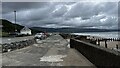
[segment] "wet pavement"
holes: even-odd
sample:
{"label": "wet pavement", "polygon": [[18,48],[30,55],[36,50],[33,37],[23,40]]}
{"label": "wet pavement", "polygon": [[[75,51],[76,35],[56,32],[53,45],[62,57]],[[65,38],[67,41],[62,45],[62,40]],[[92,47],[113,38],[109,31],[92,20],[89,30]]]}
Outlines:
{"label": "wet pavement", "polygon": [[68,47],[69,43],[68,41],[64,39],[59,35],[55,35],[51,36],[44,40],[37,40],[37,43],[33,45],[17,50],[5,53],[3,53],[2,58],[2,65],[5,66],[94,66],[90,61],[85,58],[82,54],[75,50]]}

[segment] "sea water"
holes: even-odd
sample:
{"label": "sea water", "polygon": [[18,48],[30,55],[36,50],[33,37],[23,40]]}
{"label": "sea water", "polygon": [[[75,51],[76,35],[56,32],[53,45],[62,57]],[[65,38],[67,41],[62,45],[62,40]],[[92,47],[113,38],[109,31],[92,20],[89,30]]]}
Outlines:
{"label": "sea water", "polygon": [[119,36],[120,32],[85,32],[83,33],[73,33],[71,34],[80,35],[85,35],[96,36],[106,38],[120,38],[120,34]]}

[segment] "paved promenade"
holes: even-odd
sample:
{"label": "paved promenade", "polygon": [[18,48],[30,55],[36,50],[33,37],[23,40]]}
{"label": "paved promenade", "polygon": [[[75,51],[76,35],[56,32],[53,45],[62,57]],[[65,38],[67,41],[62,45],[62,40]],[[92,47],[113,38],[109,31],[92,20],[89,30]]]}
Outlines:
{"label": "paved promenade", "polygon": [[21,49],[6,53],[3,54],[2,59],[2,65],[5,66],[94,66],[91,62],[86,59],[82,54],[75,50],[70,48],[67,46],[69,43],[59,35],[55,35],[51,36],[44,40],[36,40],[38,41],[37,44],[35,44],[31,46],[26,47]]}

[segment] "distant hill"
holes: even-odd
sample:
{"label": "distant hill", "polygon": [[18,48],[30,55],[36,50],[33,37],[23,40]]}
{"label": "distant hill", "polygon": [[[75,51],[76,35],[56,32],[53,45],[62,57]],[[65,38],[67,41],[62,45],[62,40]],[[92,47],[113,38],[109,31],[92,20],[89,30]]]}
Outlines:
{"label": "distant hill", "polygon": [[[73,33],[86,32],[105,32],[116,31],[120,31],[120,30],[114,29],[102,29],[88,28],[81,28],[83,27],[75,28],[50,28],[36,27],[32,27],[29,29],[31,29],[33,34],[40,32],[56,32],[69,33]],[[13,23],[9,21],[4,19],[0,19],[0,21],[3,21],[1,22],[0,23],[1,25],[2,23],[3,28],[2,26],[2,31],[4,32],[8,32],[6,33],[10,32],[14,32],[15,30],[15,25],[16,27],[16,28],[19,32],[24,26],[16,24]]]}
{"label": "distant hill", "polygon": [[116,31],[120,31],[120,30],[116,29],[103,29],[89,28],[49,28],[37,27],[33,27],[30,29],[39,30],[37,31],[41,30],[40,31],[52,32],[56,32],[69,33],[73,33],[86,32],[105,32]]}
{"label": "distant hill", "polygon": [[0,19],[2,22],[2,31],[5,32],[14,32],[15,30],[15,26],[18,31],[19,31],[25,26],[23,26],[16,24],[12,23],[9,21],[4,19]]}
{"label": "distant hill", "polygon": [[[2,32],[6,32],[7,33],[11,32],[15,32],[15,27],[18,31],[19,33],[20,31],[24,26],[17,24],[15,24],[9,21],[4,19],[0,19],[0,21],[3,21],[1,22],[0,23],[1,25],[2,23]],[[32,32],[33,33],[37,33],[39,31],[32,29],[31,28]]]}

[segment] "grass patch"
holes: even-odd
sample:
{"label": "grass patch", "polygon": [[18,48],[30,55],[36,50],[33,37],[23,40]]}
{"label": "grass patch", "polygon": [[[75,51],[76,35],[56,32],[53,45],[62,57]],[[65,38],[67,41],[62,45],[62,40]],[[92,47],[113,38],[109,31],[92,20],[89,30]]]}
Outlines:
{"label": "grass patch", "polygon": [[0,31],[0,37],[5,37],[10,35],[6,32],[4,32]]}

